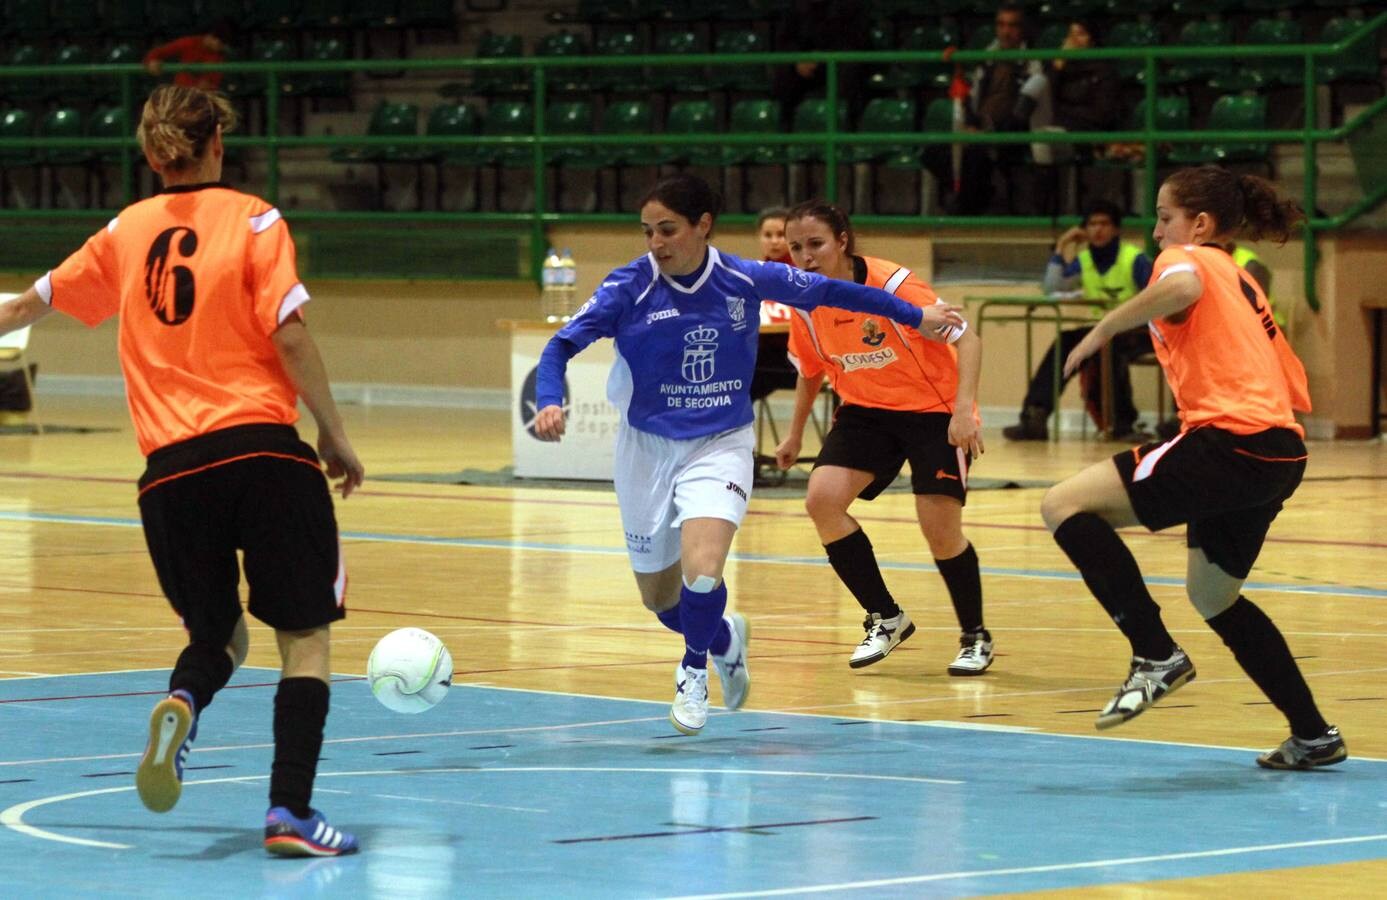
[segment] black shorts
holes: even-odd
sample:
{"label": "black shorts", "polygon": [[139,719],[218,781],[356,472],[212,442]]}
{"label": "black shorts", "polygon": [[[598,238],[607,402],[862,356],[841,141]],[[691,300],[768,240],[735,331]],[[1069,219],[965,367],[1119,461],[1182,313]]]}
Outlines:
{"label": "black shorts", "polygon": [[140,480],[139,504],[147,543],[162,590],[194,640],[225,646],[240,615],[238,550],[242,551],[249,590],[249,613],[278,630],[308,630],[344,618],[342,598],[345,582],[336,523],[328,484],[316,454],[290,426],[265,424],[225,428],[154,451]]}
{"label": "black shorts", "polygon": [[1184,432],[1167,442],[1154,442],[1117,454],[1113,458],[1139,521],[1153,532],[1187,522],[1187,546],[1201,548],[1208,559],[1233,577],[1245,579],[1257,559],[1272,521],[1298,486],[1305,472],[1307,453],[1303,440],[1292,430],[1277,428],[1243,436],[1211,426]]}
{"label": "black shorts", "polygon": [[966,503],[967,473],[971,458],[966,452],[947,443],[950,414],[897,411],[844,404],[837,413],[814,466],[831,465],[873,473],[876,477],[858,496],[871,501],[894,482],[907,459],[912,469],[912,492],[917,495],[945,495]]}

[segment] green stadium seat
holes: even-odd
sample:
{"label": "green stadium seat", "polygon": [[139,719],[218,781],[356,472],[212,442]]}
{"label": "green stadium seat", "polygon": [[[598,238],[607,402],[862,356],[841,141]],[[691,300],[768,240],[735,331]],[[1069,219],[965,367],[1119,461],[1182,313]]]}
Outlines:
{"label": "green stadium seat", "polygon": [[[630,57],[643,53],[640,37],[635,30],[628,28],[612,28],[600,32],[593,43],[593,55],[600,57]],[[593,88],[600,91],[619,91],[626,87],[639,87],[644,85],[644,77],[639,67],[595,67],[590,74],[590,80]]]}
{"label": "green stadium seat", "polygon": [[[728,135],[776,134],[780,131],[781,111],[778,102],[768,99],[742,99],[733,104],[729,114]],[[759,165],[776,165],[785,161],[784,144],[729,144],[723,148],[722,164],[732,166]]]}
{"label": "green stadium seat", "polygon": [[[479,135],[481,128],[481,115],[475,107],[467,103],[458,102],[441,104],[430,111],[425,132],[429,137],[465,137]],[[435,168],[435,209],[442,210],[446,185],[444,173],[445,167],[451,164],[471,165],[466,156],[467,146],[458,144],[428,146],[423,152]],[[474,188],[474,202],[479,194],[479,188]],[[474,175],[474,183],[479,183],[479,172]]]}
{"label": "green stadium seat", "polygon": [[[121,42],[113,45],[97,57],[96,62],[105,65],[120,65],[137,64],[141,62],[142,56],[130,42]],[[119,101],[121,90],[120,78],[116,76],[95,78],[90,96],[94,103],[111,103]],[[153,82],[149,75],[134,76],[132,83],[132,99],[136,101],[142,100],[147,94]]]}
{"label": "green stadium seat", "polygon": [[[706,135],[719,133],[716,109],[711,101],[688,99],[677,101],[671,105],[667,116],[665,132],[670,135]],[[722,148],[714,144],[680,144],[666,147],[665,160],[676,165],[715,166],[721,164]]]}
{"label": "green stadium seat", "polygon": [[697,3],[691,3],[686,0],[634,0],[635,14],[638,18],[655,23],[683,23],[715,20],[720,17],[723,9],[729,4],[721,0],[703,0]]}
{"label": "green stadium seat", "polygon": [[[1179,146],[1169,154],[1169,162],[1179,165],[1195,165],[1207,163],[1256,162],[1269,164],[1269,145],[1265,142],[1254,142],[1220,139],[1199,144],[1186,144]],[[1262,95],[1225,95],[1216,100],[1204,129],[1210,131],[1257,130],[1266,129],[1267,99]]]}
{"label": "green stadium seat", "polygon": [[[565,100],[550,104],[545,113],[545,131],[547,136],[590,136],[594,130],[594,116],[591,102],[584,100]],[[579,163],[585,159],[585,149],[580,142],[571,145],[551,146],[545,149],[545,159],[548,164],[561,166]]]}
{"label": "green stadium seat", "polygon": [[1031,42],[1032,46],[1039,48],[1060,48],[1067,36],[1069,28],[1069,21],[1054,21],[1045,24],[1037,34],[1035,40]]}
{"label": "green stadium seat", "polygon": [[[80,104],[86,102],[95,90],[94,80],[91,76],[81,75],[56,75],[43,79],[45,99],[62,104]],[[93,62],[92,54],[86,47],[76,44],[68,44],[61,47],[54,53],[50,63],[56,65],[85,65]]]}
{"label": "green stadium seat", "polygon": [[[1128,19],[1115,24],[1108,34],[1106,44],[1111,47],[1134,48],[1159,47],[1162,43],[1159,32],[1152,22]],[[1139,59],[1114,60],[1114,66],[1120,78],[1126,81],[1145,82],[1145,60]]]}
{"label": "green stadium seat", "polygon": [[[309,98],[351,98],[351,73],[346,71],[294,73],[286,76],[285,92]],[[349,57],[348,45],[339,37],[321,37],[313,40],[306,58],[307,61],[327,62],[346,61]]]}
{"label": "green stadium seat", "polygon": [[[1381,83],[1381,63],[1378,49],[1380,34],[1367,36],[1339,55],[1318,57],[1317,76],[1321,82],[1333,83],[1346,81],[1376,83]],[[1319,44],[1336,44],[1344,40],[1364,25],[1363,21],[1347,17],[1336,16],[1325,23],[1319,38]]]}
{"label": "green stadium seat", "polygon": [[[702,92],[709,89],[706,74],[701,66],[664,65],[651,67],[647,85],[653,89],[675,92]],[[683,55],[706,52],[707,48],[695,31],[687,29],[667,29],[657,35],[651,53],[657,55]]]}
{"label": "green stadium seat", "polygon": [[[528,91],[529,87],[526,71],[520,68],[479,68],[472,72],[472,90],[479,95],[487,96]],[[498,59],[519,58],[524,54],[520,35],[485,32],[481,37],[475,56],[479,59]]]}
{"label": "green stadium seat", "polygon": [[[1083,19],[1103,13],[1106,7],[1106,0],[1047,0],[1039,6],[1038,14],[1042,19],[1060,20],[1065,23],[1077,19]],[[1039,41],[1035,45],[1040,46]]]}
{"label": "green stadium seat", "polygon": [[[1206,82],[1225,75],[1232,70],[1233,66],[1231,59],[1220,57],[1182,59],[1169,66],[1159,80],[1164,84],[1182,84],[1194,82]],[[1180,29],[1176,45],[1186,47],[1215,47],[1233,44],[1231,26],[1226,20],[1195,20],[1187,23]]]}
{"label": "green stadium seat", "polygon": [[[267,88],[267,75],[262,72],[242,72],[228,75],[223,81],[222,90],[229,96],[234,98],[263,99]],[[244,60],[250,62],[286,62],[294,59],[294,50],[288,38],[275,36],[267,36],[254,39],[250,53]],[[289,77],[288,73],[280,73],[282,93]]]}
{"label": "green stadium seat", "polygon": [[[34,137],[35,123],[32,114],[24,109],[9,109],[0,114],[0,138],[13,139],[25,139]],[[14,167],[35,165],[38,161],[38,152],[31,148],[0,148],[0,169]]]}
{"label": "green stadium seat", "polygon": [[[587,45],[581,37],[572,32],[563,30],[543,36],[536,45],[535,55],[539,57],[554,58],[584,56],[588,53]],[[546,85],[550,92],[565,93],[584,92],[590,89],[589,73],[586,67],[545,67]]]}
{"label": "green stadium seat", "polygon": [[[132,131],[128,114],[125,109],[117,105],[97,108],[88,119],[87,133],[90,138],[110,138],[120,139],[131,144]],[[105,208],[108,183],[105,166],[120,164],[123,151],[117,147],[97,147],[92,150],[91,164],[98,184],[94,206]],[[137,164],[141,157],[138,148],[131,147],[132,158]]]}
{"label": "green stadium seat", "polygon": [[394,29],[399,27],[400,21],[401,0],[353,0],[349,6],[350,22],[354,28],[367,30],[380,29]]}
{"label": "green stadium seat", "polygon": [[[1231,92],[1262,89],[1269,86],[1298,84],[1303,80],[1304,66],[1303,59],[1299,57],[1271,57],[1263,59],[1242,59],[1235,69],[1210,79],[1210,87],[1218,91]],[[1300,25],[1296,20],[1283,19],[1258,19],[1251,24],[1242,43],[1247,45],[1295,44],[1303,41],[1303,33]]]}
{"label": "green stadium seat", "polygon": [[[9,78],[0,80],[0,100],[13,104],[32,106],[42,102],[44,95],[44,84],[41,78]],[[44,55],[37,45],[25,42],[14,45],[5,58],[5,64],[9,66],[28,66],[39,65],[44,62]]]}
{"label": "green stadium seat", "polygon": [[248,14],[243,23],[246,31],[280,31],[299,28],[300,13],[300,0],[253,0],[248,6]]}
{"label": "green stadium seat", "polygon": [[[793,114],[792,131],[796,133],[823,133],[827,131],[829,118],[827,99],[821,98],[808,98],[800,102]],[[825,158],[825,145],[820,143],[788,145],[787,158],[790,162],[799,163],[822,162]],[[839,100],[836,120],[836,131],[841,134],[849,130],[848,109],[845,101]]]}
{"label": "green stadium seat", "polygon": [[[866,105],[856,130],[860,133],[897,133],[914,132],[917,109],[915,101],[890,98],[875,98]],[[894,168],[918,167],[921,156],[921,145],[850,145],[845,150],[842,161],[855,163],[862,162],[881,164]]]}
{"label": "green stadium seat", "polygon": [[792,8],[791,0],[738,0],[738,2],[728,2],[723,4],[718,16],[720,21],[734,22],[757,21],[774,21]]}
{"label": "green stadium seat", "polygon": [[[933,64],[895,63],[869,74],[869,83],[872,88],[886,90],[911,89],[922,87],[939,89],[947,88],[952,79],[953,66],[945,63]],[[919,25],[907,31],[901,41],[899,49],[910,51],[939,51],[957,43],[957,35],[951,27],[942,25],[931,26]]]}
{"label": "green stadium seat", "polygon": [[[712,88],[731,91],[765,91],[770,83],[769,73],[763,64],[730,64],[709,67],[709,83]],[[720,56],[734,57],[739,54],[767,52],[764,38],[759,32],[748,29],[720,31],[715,40],[713,52]]]}
{"label": "green stadium seat", "polygon": [[[377,208],[383,208],[386,190],[385,164],[414,164],[416,168],[416,208],[422,209],[423,181],[421,169],[424,162],[430,161],[429,149],[411,142],[407,143],[337,148],[330,153],[330,160],[344,164],[374,164],[377,174]],[[366,134],[373,137],[415,137],[418,133],[418,108],[415,104],[383,101],[377,107],[368,123]]]}
{"label": "green stadium seat", "polygon": [[[601,125],[603,135],[649,135],[654,133],[654,114],[652,106],[648,100],[634,99],[630,100],[618,100],[608,103],[603,113]],[[600,163],[618,167],[633,165],[655,164],[647,161],[658,149],[652,145],[593,145],[589,150]]]}
{"label": "green stadium seat", "polygon": [[[86,174],[86,166],[92,161],[92,151],[86,146],[79,147],[43,148],[38,151],[38,163],[47,177],[49,205],[56,206],[57,188],[57,170],[61,168],[81,166]],[[76,107],[64,106],[48,111],[40,121],[36,136],[46,138],[65,138],[80,139],[86,136],[84,120],[81,112]],[[91,194],[90,179],[86,179],[85,190],[87,207],[91,205]]]}

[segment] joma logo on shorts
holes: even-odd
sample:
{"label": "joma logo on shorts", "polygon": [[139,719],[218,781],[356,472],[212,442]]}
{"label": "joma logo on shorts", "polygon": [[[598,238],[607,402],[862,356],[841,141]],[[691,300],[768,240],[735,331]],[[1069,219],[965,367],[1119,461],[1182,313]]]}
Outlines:
{"label": "joma logo on shorts", "polygon": [[745,501],[749,498],[745,490],[734,482],[729,481],[726,485],[726,489],[735,493]]}

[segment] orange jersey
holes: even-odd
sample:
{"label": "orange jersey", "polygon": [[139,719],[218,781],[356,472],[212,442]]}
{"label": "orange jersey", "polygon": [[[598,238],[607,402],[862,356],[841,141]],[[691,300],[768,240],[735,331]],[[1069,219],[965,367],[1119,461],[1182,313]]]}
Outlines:
{"label": "orange jersey", "polygon": [[92,327],[119,313],[119,351],[128,401],[140,449],[146,455],[158,448],[219,429],[253,423],[292,424],[297,420],[297,393],[283,368],[270,335],[309,298],[297,275],[293,242],[278,210],[260,199],[216,184],[175,187],[127,208],[60,265],[39,280],[35,287],[48,304]]}
{"label": "orange jersey", "polygon": [[1250,434],[1276,427],[1289,429],[1304,437],[1304,429],[1294,420],[1294,411],[1309,412],[1310,401],[1305,370],[1272,318],[1270,306],[1260,286],[1220,248],[1188,245],[1164,250],[1155,261],[1152,282],[1179,271],[1193,271],[1203,283],[1203,292],[1179,323],[1162,318],[1149,323],[1155,351],[1168,379],[1185,430],[1209,424],[1237,434]]}
{"label": "orange jersey", "polygon": [[[949,344],[930,340],[881,316],[849,312],[831,307],[820,307],[810,312],[796,309],[790,328],[789,355],[801,375],[809,379],[825,373],[835,391],[846,404],[894,410],[918,412],[952,412],[958,384],[957,352]],[[868,257],[853,257],[856,281],[882,289],[920,308],[940,301],[932,289],[907,269],[889,261]],[[964,332],[958,327],[949,336],[950,343]]]}

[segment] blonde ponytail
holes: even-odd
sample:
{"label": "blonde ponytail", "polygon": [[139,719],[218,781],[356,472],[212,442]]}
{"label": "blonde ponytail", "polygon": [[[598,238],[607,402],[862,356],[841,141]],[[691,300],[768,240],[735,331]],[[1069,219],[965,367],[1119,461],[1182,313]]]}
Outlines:
{"label": "blonde ponytail", "polygon": [[167,85],[154,89],[144,106],[137,132],[139,144],[151,162],[161,170],[180,171],[194,164],[204,156],[209,141],[220,125],[224,134],[234,128],[237,118],[236,113],[224,96],[197,88],[174,85]]}

